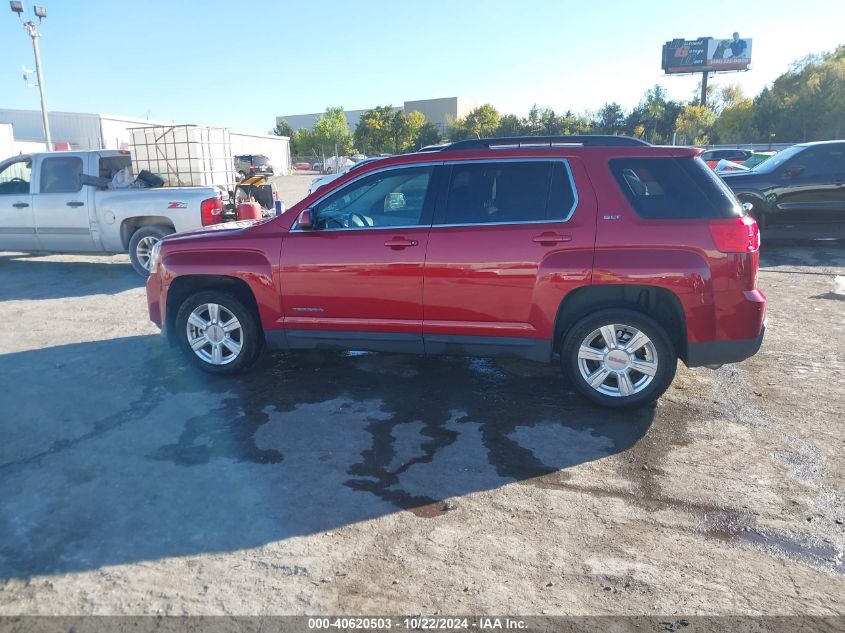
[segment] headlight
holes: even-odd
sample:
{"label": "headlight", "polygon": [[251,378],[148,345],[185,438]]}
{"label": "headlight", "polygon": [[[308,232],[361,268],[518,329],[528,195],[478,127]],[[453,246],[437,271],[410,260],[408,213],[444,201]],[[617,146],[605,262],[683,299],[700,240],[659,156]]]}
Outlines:
{"label": "headlight", "polygon": [[153,246],[150,252],[149,261],[149,273],[154,275],[157,271],[159,262],[162,243],[161,241],[157,241]]}

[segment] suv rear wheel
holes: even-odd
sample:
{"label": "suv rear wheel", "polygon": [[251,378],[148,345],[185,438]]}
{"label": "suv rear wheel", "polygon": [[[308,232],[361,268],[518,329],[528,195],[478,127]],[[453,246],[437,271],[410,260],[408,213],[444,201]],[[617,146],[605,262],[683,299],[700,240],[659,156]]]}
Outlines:
{"label": "suv rear wheel", "polygon": [[233,295],[220,291],[202,291],[191,296],[183,302],[177,314],[174,325],[178,343],[186,357],[197,366],[207,372],[220,375],[238,374],[251,366],[262,347],[257,321],[251,311]]}
{"label": "suv rear wheel", "polygon": [[625,309],[607,309],[587,316],[578,321],[566,334],[561,349],[561,360],[563,369],[579,392],[595,403],[607,407],[635,407],[654,401],[664,393],[672,381],[676,370],[677,356],[671,341],[661,326],[649,317],[637,311]]}

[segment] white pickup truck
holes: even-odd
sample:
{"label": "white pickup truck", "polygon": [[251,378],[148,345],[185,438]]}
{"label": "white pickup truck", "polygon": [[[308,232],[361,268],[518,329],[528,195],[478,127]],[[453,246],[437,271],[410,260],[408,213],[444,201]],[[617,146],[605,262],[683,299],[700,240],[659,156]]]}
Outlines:
{"label": "white pickup truck", "polygon": [[131,164],[131,157],[122,151],[101,150],[78,152],[52,152],[16,156],[0,162],[0,250],[29,252],[38,251],[63,252],[128,252],[133,266],[138,273],[147,276],[152,246],[165,235],[194,229],[223,221],[220,193],[215,187],[177,187],[104,189],[82,184],[83,175],[110,179],[115,172]]}

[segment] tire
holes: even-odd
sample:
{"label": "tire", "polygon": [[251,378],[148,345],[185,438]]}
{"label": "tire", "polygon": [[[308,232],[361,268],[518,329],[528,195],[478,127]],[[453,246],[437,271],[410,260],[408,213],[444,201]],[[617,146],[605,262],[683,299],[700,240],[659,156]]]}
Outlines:
{"label": "tire", "polygon": [[149,254],[153,245],[164,237],[175,232],[173,228],[160,225],[150,225],[141,227],[133,233],[129,241],[128,252],[134,270],[141,276],[146,277],[149,275]]}
{"label": "tire", "polygon": [[[594,403],[605,407],[616,408],[633,408],[653,402],[665,392],[673,380],[677,364],[677,354],[671,341],[663,328],[653,319],[638,311],[620,308],[602,310],[583,317],[565,334],[561,348],[562,369],[578,392]],[[613,331],[614,345],[607,346],[601,328],[615,324]],[[601,381],[593,387],[588,380],[588,375]],[[631,353],[623,349],[633,341],[636,346]],[[639,337],[638,333],[645,336],[645,341]]]}
{"label": "tire", "polygon": [[[187,298],[179,308],[174,323],[174,334],[182,351],[191,363],[209,373],[219,375],[232,375],[244,372],[254,363],[263,347],[257,319],[241,301],[227,292],[211,290],[199,292]],[[238,329],[226,333],[223,329],[232,325],[235,318]],[[215,319],[212,306],[217,306]],[[215,347],[219,349],[219,355],[215,355]],[[204,321],[205,329],[200,328]]]}

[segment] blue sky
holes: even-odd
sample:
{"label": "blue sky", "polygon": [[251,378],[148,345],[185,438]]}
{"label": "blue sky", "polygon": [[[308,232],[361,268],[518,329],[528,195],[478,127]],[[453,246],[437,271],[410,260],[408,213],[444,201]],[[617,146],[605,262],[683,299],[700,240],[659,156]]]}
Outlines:
{"label": "blue sky", "polygon": [[[840,0],[764,0],[589,2],[510,0],[436,0],[418,1],[346,0],[237,2],[217,0],[119,2],[100,0],[42,0],[49,12],[41,39],[48,109],[146,116],[160,120],[269,130],[276,116],[320,111],[330,104],[355,109],[419,99],[460,95],[523,116],[533,103],[561,110],[588,111],[614,100],[630,109],[655,82],[664,85],[672,98],[689,99],[695,89],[697,78],[661,75],[660,52],[663,42],[676,37],[729,37],[733,30],[753,39],[753,68],[750,72],[719,75],[715,84],[738,83],[752,96],[805,54],[833,49],[845,41],[845,3]],[[38,109],[38,90],[24,87],[20,66],[34,67],[30,42],[4,0],[0,9],[0,107]]]}

